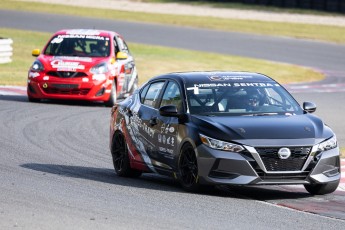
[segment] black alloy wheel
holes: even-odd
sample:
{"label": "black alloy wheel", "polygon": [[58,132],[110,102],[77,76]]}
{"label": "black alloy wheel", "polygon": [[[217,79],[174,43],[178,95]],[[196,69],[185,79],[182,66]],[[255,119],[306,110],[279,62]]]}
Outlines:
{"label": "black alloy wheel", "polygon": [[114,134],[113,142],[111,151],[112,155],[114,168],[118,176],[125,177],[136,177],[140,176],[142,172],[137,170],[132,169],[130,166],[130,162],[128,154],[127,144],[126,144],[124,136],[119,132],[118,132]]}
{"label": "black alloy wheel", "polygon": [[196,155],[193,148],[190,144],[185,144],[187,145],[184,145],[181,151],[178,168],[179,166],[179,176],[180,182],[182,186],[186,191],[193,192],[197,192],[200,188],[200,186],[198,182],[198,167]]}

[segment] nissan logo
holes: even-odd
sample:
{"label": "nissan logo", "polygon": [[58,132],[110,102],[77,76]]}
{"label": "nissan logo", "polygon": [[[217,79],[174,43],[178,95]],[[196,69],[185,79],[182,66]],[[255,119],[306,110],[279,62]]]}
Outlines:
{"label": "nissan logo", "polygon": [[281,159],[286,159],[290,157],[291,153],[290,149],[288,148],[280,148],[278,152],[278,157]]}

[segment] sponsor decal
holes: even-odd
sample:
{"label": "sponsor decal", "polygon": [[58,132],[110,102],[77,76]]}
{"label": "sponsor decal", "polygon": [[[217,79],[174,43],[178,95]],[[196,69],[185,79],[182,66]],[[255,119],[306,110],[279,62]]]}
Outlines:
{"label": "sponsor decal", "polygon": [[82,78],[82,82],[89,82],[89,78],[85,77],[86,78]]}
{"label": "sponsor decal", "polygon": [[[215,75],[207,77],[212,81],[221,81],[236,80],[242,80],[243,78],[243,76],[232,76],[222,75],[218,76]],[[245,77],[248,78],[248,76]]]}
{"label": "sponsor decal", "polygon": [[45,83],[41,86],[44,88],[48,88],[48,84],[46,83]]}
{"label": "sponsor decal", "polygon": [[40,74],[37,72],[29,72],[29,79],[30,77],[33,78],[38,77]]}
{"label": "sponsor decal", "polygon": [[66,56],[54,56],[53,60],[62,60],[67,61],[65,60],[72,61],[77,61],[88,62],[92,62],[92,58],[88,57],[82,57]]}
{"label": "sponsor decal", "polygon": [[44,75],[43,80],[49,80],[49,76],[45,76]]}
{"label": "sponsor decal", "polygon": [[172,133],[176,130],[175,129],[174,127],[170,127],[169,130],[170,133]]}
{"label": "sponsor decal", "polygon": [[95,74],[92,76],[92,80],[101,81],[107,80],[106,79],[106,75],[104,74]]}
{"label": "sponsor decal", "polygon": [[175,137],[168,137],[166,140],[166,144],[169,145],[174,146],[175,139],[173,138]]}
{"label": "sponsor decal", "polygon": [[52,68],[56,68],[58,71],[67,70],[72,71],[76,71],[78,69],[84,70],[85,68],[85,66],[80,64],[79,62],[72,62],[60,60],[53,60],[51,63]]}

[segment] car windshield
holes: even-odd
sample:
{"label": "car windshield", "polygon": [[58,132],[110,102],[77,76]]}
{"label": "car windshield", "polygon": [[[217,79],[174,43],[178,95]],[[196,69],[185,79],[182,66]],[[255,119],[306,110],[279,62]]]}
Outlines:
{"label": "car windshield", "polygon": [[45,55],[62,56],[70,56],[91,57],[105,57],[109,56],[110,52],[110,41],[108,37],[98,36],[75,35],[71,35],[67,34],[68,35],[59,35],[52,38],[46,48],[44,52]]}
{"label": "car windshield", "polygon": [[202,115],[227,116],[258,116],[281,115],[291,115],[302,114],[303,111],[299,105],[289,93],[285,89],[275,82],[265,83],[247,83],[231,83],[209,84],[195,84],[187,86],[186,89],[187,98],[189,113]]}

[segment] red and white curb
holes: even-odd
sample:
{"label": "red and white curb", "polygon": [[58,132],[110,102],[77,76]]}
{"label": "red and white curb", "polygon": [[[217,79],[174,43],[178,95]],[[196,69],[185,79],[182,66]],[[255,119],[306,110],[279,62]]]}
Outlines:
{"label": "red and white curb", "polygon": [[27,94],[27,90],[26,87],[16,86],[0,86],[0,95],[7,96],[5,95],[9,95],[16,96],[25,95]]}
{"label": "red and white curb", "polygon": [[341,162],[341,178],[340,183],[338,187],[338,191],[339,190],[345,191],[345,159],[342,159]]}
{"label": "red and white curb", "polygon": [[313,84],[307,85],[309,84],[297,85],[284,85],[285,88],[291,93],[328,93],[341,92],[345,92],[345,84],[343,83],[336,84],[332,83],[333,84]]}

